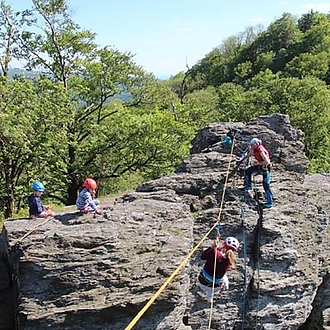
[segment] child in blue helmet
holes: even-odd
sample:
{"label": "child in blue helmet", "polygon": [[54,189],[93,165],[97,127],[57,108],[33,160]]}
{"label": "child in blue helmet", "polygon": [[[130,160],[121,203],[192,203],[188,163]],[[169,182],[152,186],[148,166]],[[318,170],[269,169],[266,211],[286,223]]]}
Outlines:
{"label": "child in blue helmet", "polygon": [[30,195],[28,199],[29,209],[29,216],[33,218],[33,219],[40,218],[45,218],[53,216],[55,213],[51,210],[50,206],[43,206],[40,198],[45,189],[43,184],[39,181],[35,181],[32,186],[32,188],[34,192]]}

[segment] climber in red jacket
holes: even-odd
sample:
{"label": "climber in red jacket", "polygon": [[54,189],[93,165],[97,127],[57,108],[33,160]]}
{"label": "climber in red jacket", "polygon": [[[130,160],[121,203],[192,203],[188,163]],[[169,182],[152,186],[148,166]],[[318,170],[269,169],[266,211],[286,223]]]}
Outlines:
{"label": "climber in red jacket", "polygon": [[250,142],[250,150],[242,160],[249,158],[253,156],[255,160],[252,166],[251,166],[245,170],[244,185],[244,189],[247,191],[252,189],[251,184],[251,175],[254,173],[263,175],[263,186],[267,202],[263,206],[263,208],[271,208],[273,205],[273,195],[270,188],[271,172],[271,165],[270,156],[268,151],[263,145],[261,140],[257,138],[253,138]]}

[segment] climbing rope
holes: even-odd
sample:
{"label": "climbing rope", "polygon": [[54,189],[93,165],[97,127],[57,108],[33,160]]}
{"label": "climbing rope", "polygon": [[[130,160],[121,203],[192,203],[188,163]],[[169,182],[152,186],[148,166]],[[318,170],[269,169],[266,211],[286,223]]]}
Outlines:
{"label": "climbing rope", "polygon": [[[210,234],[220,223],[220,218],[224,202],[225,193],[229,175],[234,146],[234,142],[233,142],[230,153],[226,176],[225,179],[224,186],[218,213],[217,220],[214,224],[209,230],[200,240],[194,248],[190,251],[186,257],[173,272],[170,276],[144,306],[125,328],[124,330],[129,330],[133,328],[143,315],[158,297],[171,282],[174,278],[179,272],[186,264],[191,257],[201,245],[207,238]],[[213,306],[213,291],[212,295],[210,313],[209,326],[210,330],[212,316]]]}
{"label": "climbing rope", "polygon": [[[228,182],[229,175],[230,171],[230,169],[235,143],[235,139],[234,137],[232,143],[231,148],[231,152],[230,150],[228,165],[223,188],[218,215],[216,225],[212,227],[217,228],[215,227],[220,228],[220,221],[225,197],[226,189]],[[214,258],[214,267],[212,287],[211,303],[209,316],[209,320],[208,329],[211,329],[212,316],[213,312],[213,303],[215,284],[216,263],[216,258]],[[220,230],[219,233],[220,235]]]}
{"label": "climbing rope", "polygon": [[259,194],[257,190],[258,189],[254,189],[255,194],[254,195],[257,205],[258,213],[259,215],[257,223],[256,234],[256,246],[255,250],[256,258],[257,283],[257,308],[255,320],[255,329],[258,329],[259,309],[260,301],[260,265],[259,261],[260,247],[260,238],[262,225],[263,215],[263,208],[260,202],[259,198]]}
{"label": "climbing rope", "polygon": [[[255,322],[255,329],[257,329],[258,319],[258,315],[260,300],[260,266],[259,262],[260,244],[260,234],[262,226],[263,214],[263,209],[259,199],[259,192],[256,187],[256,183],[253,176],[252,185],[254,193],[254,198],[256,202],[257,206],[258,218],[256,229],[255,257],[256,278],[257,280],[255,282],[257,286],[257,310]],[[245,324],[246,313],[247,301],[248,277],[247,266],[247,229],[245,221],[245,209],[244,207],[247,203],[247,196],[248,192],[244,191],[243,203],[241,207],[241,221],[243,232],[243,247],[244,269],[244,292],[243,296],[242,317],[242,325],[241,329],[244,330]],[[245,172],[248,165],[247,162],[244,166],[244,178],[245,176]]]}
{"label": "climbing rope", "polygon": [[246,298],[248,282],[247,262],[247,235],[246,231],[247,231],[245,219],[245,213],[244,206],[241,206],[241,223],[243,230],[243,249],[244,269],[244,288],[243,299],[242,318],[242,330],[244,330],[245,319],[246,315]]}

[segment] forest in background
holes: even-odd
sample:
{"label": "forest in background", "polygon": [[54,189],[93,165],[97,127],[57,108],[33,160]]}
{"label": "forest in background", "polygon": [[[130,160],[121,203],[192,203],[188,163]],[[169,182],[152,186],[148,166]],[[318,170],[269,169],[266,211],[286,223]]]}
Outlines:
{"label": "forest in background", "polygon": [[[277,112],[289,115],[293,125],[304,132],[305,152],[310,161],[309,173],[330,172],[330,91],[330,15],[311,11],[298,18],[286,12],[262,31],[254,26],[221,42],[194,66],[164,81],[159,80],[134,62],[134,57],[130,52],[123,53],[110,46],[100,47],[95,44],[95,33],[80,28],[70,17],[70,11],[65,0],[31,0],[31,8],[18,12],[2,0],[0,14],[0,146],[1,177],[0,210],[4,218],[12,217],[26,207],[26,200],[34,180],[41,180],[47,188],[46,197],[55,203],[73,205],[83,179],[89,175],[98,181],[100,194],[105,195],[134,188],[139,183],[171,173],[189,155],[190,143],[198,130],[211,122],[232,121],[246,122],[258,116]],[[24,61],[26,70],[41,73],[33,77],[9,76],[10,67],[14,60]]]}

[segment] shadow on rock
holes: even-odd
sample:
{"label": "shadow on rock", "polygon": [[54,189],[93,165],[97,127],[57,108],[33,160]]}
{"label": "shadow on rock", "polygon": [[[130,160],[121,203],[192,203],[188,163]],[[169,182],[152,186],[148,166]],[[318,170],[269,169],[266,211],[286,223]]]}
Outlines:
{"label": "shadow on rock", "polygon": [[79,211],[75,211],[77,212],[68,213],[56,215],[55,214],[54,218],[62,223],[62,224],[67,225],[71,225],[70,221],[76,219],[83,214]]}

